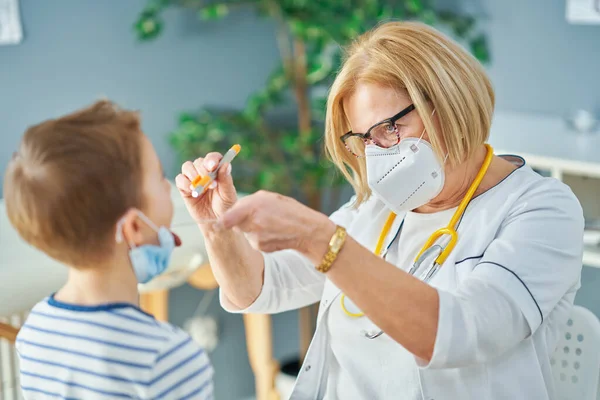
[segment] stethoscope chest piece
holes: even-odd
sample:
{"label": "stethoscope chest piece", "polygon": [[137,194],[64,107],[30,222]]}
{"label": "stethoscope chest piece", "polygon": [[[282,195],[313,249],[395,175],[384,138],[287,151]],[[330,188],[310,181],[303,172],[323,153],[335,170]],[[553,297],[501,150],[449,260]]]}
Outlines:
{"label": "stethoscope chest piece", "polygon": [[380,336],[384,333],[383,330],[377,330],[373,331],[361,331],[362,335],[369,339],[375,339]]}

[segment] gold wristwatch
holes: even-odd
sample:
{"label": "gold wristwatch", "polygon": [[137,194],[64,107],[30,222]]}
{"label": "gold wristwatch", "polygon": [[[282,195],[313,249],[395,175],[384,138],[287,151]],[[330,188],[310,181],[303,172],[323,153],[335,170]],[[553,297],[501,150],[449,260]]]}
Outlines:
{"label": "gold wristwatch", "polygon": [[346,229],[338,225],[335,232],[331,238],[328,250],[320,264],[316,266],[316,270],[320,272],[325,273],[330,269],[333,263],[336,259],[346,240],[347,234]]}

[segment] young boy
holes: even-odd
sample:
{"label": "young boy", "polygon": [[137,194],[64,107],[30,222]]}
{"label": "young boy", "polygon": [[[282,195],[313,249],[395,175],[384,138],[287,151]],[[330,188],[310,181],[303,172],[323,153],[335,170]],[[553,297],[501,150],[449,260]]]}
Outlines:
{"label": "young boy", "polygon": [[16,339],[20,361],[22,390],[27,400],[53,397],[85,400],[128,398],[151,399],[207,399],[213,396],[212,378],[213,372],[207,355],[181,330],[167,323],[159,322],[139,309],[137,285],[163,272],[178,238],[168,230],[173,214],[169,183],[165,178],[155,150],[140,128],[140,121],[136,113],[119,109],[107,101],[100,101],[90,107],[58,119],[46,121],[27,130],[16,154],[8,166],[4,182],[4,196],[9,219],[23,239],[69,267],[68,280],[64,287],[35,306]]}

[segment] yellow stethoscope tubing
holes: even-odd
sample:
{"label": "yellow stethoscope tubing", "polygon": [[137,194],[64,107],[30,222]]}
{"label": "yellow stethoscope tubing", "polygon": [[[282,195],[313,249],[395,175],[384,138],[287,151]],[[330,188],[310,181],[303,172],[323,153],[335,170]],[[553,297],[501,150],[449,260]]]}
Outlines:
{"label": "yellow stethoscope tubing", "polygon": [[458,237],[456,229],[457,224],[467,207],[485,175],[493,158],[493,149],[489,144],[485,144],[487,151],[484,161],[479,171],[460,204],[447,226],[436,231],[431,235],[423,247],[415,258],[415,262],[418,260],[425,250],[432,246],[438,239],[444,235],[450,235],[451,237],[449,242],[435,261],[436,264],[441,265],[445,262],[447,258],[454,248],[456,244]]}
{"label": "yellow stethoscope tubing", "polygon": [[[441,237],[445,235],[450,235],[450,240],[438,257],[437,257],[434,264],[442,265],[454,248],[457,242],[458,238],[456,227],[465,210],[484,177],[490,165],[493,158],[493,149],[489,144],[485,144],[487,152],[483,163],[479,171],[460,204],[446,227],[436,230],[428,239],[415,258],[415,262],[420,258],[422,254],[436,242]],[[374,254],[380,256],[387,236],[393,224],[397,214],[391,211],[380,233],[375,249]],[[345,294],[342,294],[340,299],[342,309],[347,316],[356,317],[362,317],[365,313],[353,313],[348,310],[344,304]]]}

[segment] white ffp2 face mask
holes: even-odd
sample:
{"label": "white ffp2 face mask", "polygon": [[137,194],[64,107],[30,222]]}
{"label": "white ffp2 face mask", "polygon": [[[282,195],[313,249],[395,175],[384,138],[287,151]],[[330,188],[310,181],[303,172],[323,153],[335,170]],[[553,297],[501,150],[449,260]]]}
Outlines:
{"label": "white ffp2 face mask", "polygon": [[404,138],[396,145],[389,148],[381,148],[375,145],[368,145],[365,150],[367,171],[367,178],[368,184],[374,195],[396,213],[413,210],[429,202],[440,193],[444,185],[444,174],[443,167],[430,144],[419,138]]}

